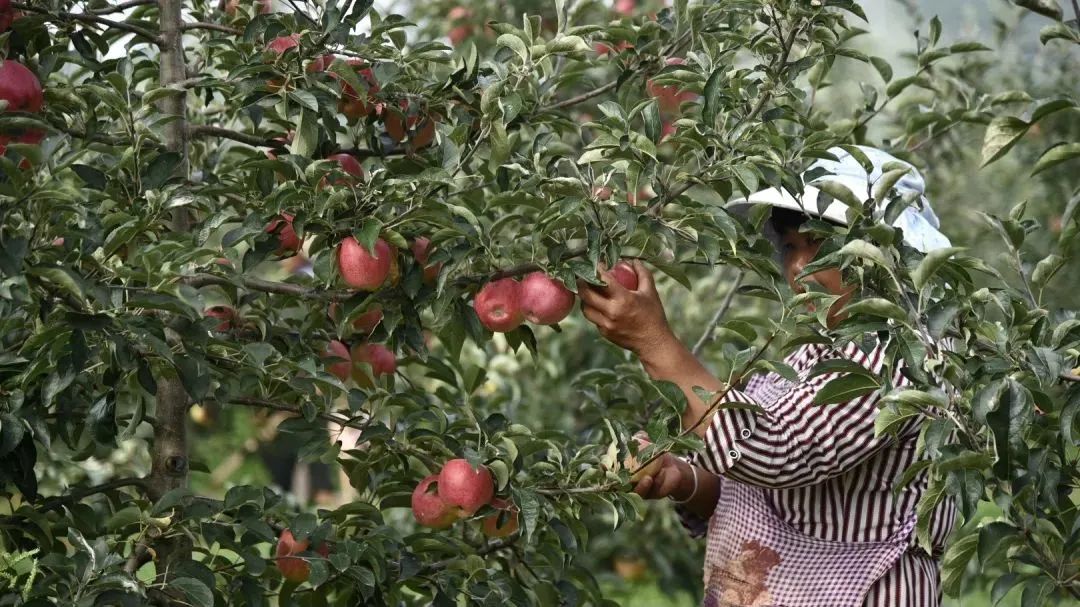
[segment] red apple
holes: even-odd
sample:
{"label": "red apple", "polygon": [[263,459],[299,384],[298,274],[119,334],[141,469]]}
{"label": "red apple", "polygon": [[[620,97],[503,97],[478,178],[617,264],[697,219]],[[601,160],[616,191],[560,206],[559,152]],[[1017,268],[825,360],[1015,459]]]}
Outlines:
{"label": "red apple", "polygon": [[609,54],[616,54],[628,49],[634,48],[632,44],[628,41],[620,41],[615,44],[614,48],[606,42],[595,42],[593,46],[594,49],[601,57]]}
{"label": "red apple", "polygon": [[[380,104],[376,103],[375,95],[382,90],[371,68],[365,60],[353,58],[347,61],[347,65],[351,66],[356,72],[360,80],[366,87],[366,91],[362,95],[346,82],[342,81],[341,85],[342,89],[338,104],[338,110],[352,123],[366,117],[380,108]],[[340,78],[337,74],[331,72],[331,77]]]}
{"label": "red apple", "polygon": [[467,8],[462,6],[456,6],[447,13],[447,23],[452,26],[448,33],[448,37],[453,45],[456,46],[473,35],[473,26],[469,21],[472,15],[471,11]]}
{"label": "red apple", "polygon": [[287,213],[282,213],[279,218],[270,222],[265,229],[265,233],[272,233],[277,232],[279,243],[278,254],[294,253],[294,254],[302,249],[303,241],[296,233],[293,227],[293,222],[294,216]]}
{"label": "red apple", "polygon": [[427,261],[432,249],[430,239],[422,236],[415,239],[412,243],[410,247],[415,259],[423,268],[423,273],[425,282],[430,283],[435,283],[443,265],[441,262],[431,265],[427,265]]}
{"label": "red apple", "polygon": [[[309,540],[298,541],[290,530],[286,529],[281,533],[275,552],[275,563],[285,579],[297,584],[307,581],[310,575],[310,566],[304,557],[291,556],[304,552],[310,544]],[[315,551],[325,558],[329,556],[329,547],[324,543]]]}
{"label": "red apple", "polygon": [[222,321],[216,326],[215,331],[220,332],[227,332],[232,328],[234,319],[236,318],[236,312],[232,307],[225,305],[218,305],[209,307],[204,312],[204,316],[209,317],[216,318]]}
{"label": "red apple", "polygon": [[[351,176],[350,178],[337,178],[329,185],[340,186],[345,186],[354,185],[360,182],[364,179],[365,175],[364,171],[358,160],[352,155],[345,153],[338,153],[329,156],[325,159],[337,162],[342,171]],[[325,175],[318,185],[319,190],[324,189],[329,184]]]}
{"label": "red apple", "polygon": [[313,73],[319,73],[328,70],[337,57],[333,54],[327,54],[316,58],[309,62],[305,69],[306,72]]}
{"label": "red apple", "polygon": [[371,291],[377,289],[385,283],[391,272],[391,267],[394,253],[391,247],[381,238],[376,240],[373,253],[369,251],[358,242],[354,237],[350,236],[340,243],[337,250],[337,264],[339,273],[344,281],[355,289]]}
{"label": "red apple", "polygon": [[484,285],[474,298],[474,308],[480,320],[488,329],[498,332],[508,332],[520,326],[525,318],[521,303],[521,296],[520,283],[511,278],[503,278]]}
{"label": "red apple", "polygon": [[300,43],[300,34],[292,34],[288,36],[281,36],[274,39],[268,43],[266,48],[279,55],[284,54],[287,50],[298,47]]}
{"label": "red apple", "polygon": [[611,270],[611,272],[618,283],[626,289],[632,291],[636,291],[638,287],[638,278],[635,270],[628,262],[619,260]]}
{"label": "red apple", "polygon": [[474,469],[467,460],[459,458],[448,461],[440,472],[438,480],[438,494],[448,505],[460,507],[466,514],[471,516],[482,506],[490,503],[494,495],[494,484],[492,476],[489,470],[483,466]]}
{"label": "red apple", "polygon": [[[651,78],[647,83],[647,91],[650,96],[656,98],[661,112],[670,114],[678,112],[682,103],[687,100],[695,98],[695,94],[691,91],[684,91],[673,85],[669,86],[656,84]],[[666,65],[681,65],[686,62],[680,58],[670,58],[666,60]]]}
{"label": "red apple", "polygon": [[615,12],[625,16],[632,16],[636,9],[636,0],[616,0],[614,7]]}
{"label": "red apple", "polygon": [[[2,60],[0,64],[0,101],[7,101],[5,112],[18,112],[37,113],[41,111],[44,99],[42,86],[36,75],[30,70],[18,62],[11,60]],[[28,143],[36,143],[43,136],[38,130],[8,134],[11,139],[15,139],[21,136],[30,137],[37,137],[37,141],[24,141]]]}
{"label": "red apple", "polygon": [[351,375],[352,365],[352,360],[348,346],[338,340],[334,340],[329,343],[323,357],[327,359],[333,358],[342,360],[335,360],[326,365],[326,370],[343,382],[347,381]]}
{"label": "red apple", "polygon": [[11,0],[0,0],[0,33],[6,32],[14,20],[20,15],[11,8]]}
{"label": "red apple", "polygon": [[408,139],[408,143],[415,149],[422,148],[430,144],[434,140],[436,117],[420,110],[407,100],[401,100],[396,108],[388,108],[385,115],[384,119],[387,132],[394,141],[399,143]]}
{"label": "red apple", "polygon": [[[236,15],[242,0],[224,0],[219,3],[219,8],[224,12],[231,17]],[[257,8],[257,14],[270,14],[272,7],[272,0],[256,0]]]}
{"label": "red apple", "polygon": [[520,300],[527,320],[532,323],[548,325],[555,324],[566,318],[573,308],[575,301],[575,295],[560,282],[554,279],[543,272],[537,271],[529,274],[523,279],[520,285]]}
{"label": "red apple", "polygon": [[[383,312],[381,306],[374,306],[369,310],[361,314],[354,319],[352,325],[355,330],[366,336],[370,334],[383,318]],[[335,321],[337,320],[337,312],[339,308],[338,303],[332,303],[328,311],[330,318]]]}
{"label": "red apple", "polygon": [[[392,375],[396,370],[396,358],[393,351],[382,344],[361,343],[352,347],[353,379],[361,387],[373,387],[372,377],[377,378],[383,375]],[[368,372],[358,367],[358,363],[367,363],[371,368],[371,377],[369,377]]]}
{"label": "red apple", "polygon": [[438,529],[444,529],[450,527],[459,517],[459,510],[446,503],[439,495],[437,491],[429,489],[432,483],[438,481],[439,475],[430,475],[422,480],[412,492],[411,504],[414,517],[419,524],[423,526]]}
{"label": "red apple", "polygon": [[606,201],[610,199],[613,193],[612,187],[602,186],[604,187],[595,187],[593,190],[593,196],[599,201]]}
{"label": "red apple", "polygon": [[[490,504],[500,512],[484,517],[482,524],[482,530],[485,535],[489,537],[498,538],[509,536],[518,530],[519,526],[518,515],[518,508],[512,503],[497,497]],[[503,522],[501,526],[499,523],[501,518]]]}

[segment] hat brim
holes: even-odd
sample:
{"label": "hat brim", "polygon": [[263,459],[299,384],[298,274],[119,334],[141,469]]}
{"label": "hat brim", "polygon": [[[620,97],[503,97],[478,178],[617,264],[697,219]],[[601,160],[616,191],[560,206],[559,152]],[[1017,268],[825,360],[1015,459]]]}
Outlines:
{"label": "hat brim", "polygon": [[754,193],[748,197],[734,200],[727,204],[726,208],[730,211],[745,217],[751,208],[759,204],[763,204],[776,208],[786,209],[802,213],[810,217],[818,218],[833,222],[844,226],[848,226],[847,213],[848,206],[833,198],[823,212],[819,210],[818,203],[819,189],[811,185],[807,185],[804,189],[803,197],[801,202],[786,191],[778,188],[771,188]]}

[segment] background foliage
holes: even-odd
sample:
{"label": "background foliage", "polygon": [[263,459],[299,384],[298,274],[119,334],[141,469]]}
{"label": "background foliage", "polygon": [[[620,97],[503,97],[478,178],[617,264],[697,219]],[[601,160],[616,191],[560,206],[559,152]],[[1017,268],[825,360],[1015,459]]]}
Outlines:
{"label": "background foliage", "polygon": [[[484,280],[542,267],[563,279],[593,278],[597,260],[639,255],[660,272],[669,318],[687,343],[707,338],[702,357],[723,378],[778,368],[787,343],[823,329],[782,286],[759,231],[722,211],[724,201],[768,185],[794,186],[803,166],[834,144],[878,144],[920,166],[956,250],[924,258],[906,249],[861,202],[869,195],[890,197],[889,187],[844,195],[856,220],[851,231],[830,232],[821,263],[841,265],[870,302],[827,338],[841,341],[885,331],[921,389],[890,394],[881,422],[926,413],[923,446],[936,477],[931,495],[958,495],[964,519],[943,566],[947,594],[1041,605],[1080,593],[1076,361],[1080,332],[1073,308],[1078,191],[1077,22],[1051,0],[972,5],[984,30],[963,32],[961,15],[939,21],[909,5],[916,35],[890,30],[886,40],[854,1],[642,3],[626,16],[599,2],[470,2],[461,21],[450,20],[448,3],[419,3],[401,17],[361,1],[287,2],[260,16],[246,4],[231,18],[210,2],[134,2],[121,12],[106,3],[53,0],[28,4],[0,44],[46,84],[46,109],[39,115],[0,113],[0,129],[39,128],[48,132],[42,146],[10,145],[0,165],[0,360],[1,604],[499,604],[625,604],[685,600],[700,595],[700,547],[684,536],[666,504],[646,504],[626,493],[627,474],[616,466],[633,431],[646,427],[660,448],[686,452],[699,446],[676,427],[682,399],[670,386],[651,384],[630,357],[601,342],[583,318],[491,336],[467,303]],[[486,540],[473,520],[440,533],[417,528],[406,506],[415,483],[453,456],[487,464],[521,511],[522,531],[508,539]],[[367,90],[345,60],[320,73],[305,66],[329,52],[371,63],[387,108],[404,101],[437,120],[437,142],[420,150],[391,140],[381,115],[350,123],[337,111],[342,82]],[[327,374],[322,355],[329,339],[359,340],[349,321],[376,302],[386,315],[370,339],[389,344],[399,355],[399,373],[366,390]],[[343,474],[343,497],[320,508],[272,487],[253,453],[283,437],[305,460],[326,462]],[[400,283],[371,295],[347,291],[336,276],[332,248],[349,233],[368,243],[380,235],[400,248]],[[273,542],[285,527],[331,545],[328,559],[309,551],[312,577],[294,588],[272,567]],[[282,258],[266,225],[285,211],[308,242],[309,272]],[[431,237],[443,268],[436,284],[426,284],[407,244],[418,236]],[[341,150],[364,160],[364,181],[318,188],[341,177],[326,157]],[[647,93],[647,78],[695,93],[677,111],[661,108]],[[268,40],[299,33],[300,46],[279,56],[264,51]],[[225,332],[205,310],[230,305],[239,315]],[[471,23],[470,39],[449,49],[443,34]],[[878,389],[883,378],[848,377],[865,389]],[[939,351],[927,337],[954,339],[953,352]],[[631,48],[597,54],[597,43]]]}

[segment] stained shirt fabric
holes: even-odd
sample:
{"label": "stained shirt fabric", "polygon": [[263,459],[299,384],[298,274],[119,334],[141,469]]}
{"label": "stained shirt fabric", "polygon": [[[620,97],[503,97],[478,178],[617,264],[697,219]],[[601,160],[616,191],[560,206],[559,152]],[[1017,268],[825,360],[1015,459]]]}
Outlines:
{"label": "stained shirt fabric", "polygon": [[[687,461],[722,477],[718,507],[709,521],[679,508],[683,523],[694,536],[707,535],[705,571],[706,605],[779,605],[803,607],[850,605],[868,607],[935,607],[940,605],[939,562],[955,519],[955,501],[948,497],[932,512],[930,524],[932,555],[918,548],[912,529],[916,504],[926,491],[929,479],[925,470],[894,494],[899,475],[914,461],[921,418],[910,418],[895,436],[875,437],[874,427],[882,394],[878,391],[837,405],[815,405],[813,397],[842,371],[809,377],[811,370],[826,359],[847,359],[879,374],[886,359],[883,344],[865,352],[853,343],[840,348],[806,343],[783,360],[798,374],[795,382],[774,373],[753,377],[742,390],[729,390],[723,401],[756,405],[764,412],[735,408],[716,411],[707,430],[705,449],[691,456]],[[742,566],[756,563],[759,586],[750,585]],[[734,574],[744,586],[724,596],[723,579],[731,589]],[[895,387],[910,384],[898,369],[891,381]],[[803,581],[808,581],[807,590],[800,594]]]}

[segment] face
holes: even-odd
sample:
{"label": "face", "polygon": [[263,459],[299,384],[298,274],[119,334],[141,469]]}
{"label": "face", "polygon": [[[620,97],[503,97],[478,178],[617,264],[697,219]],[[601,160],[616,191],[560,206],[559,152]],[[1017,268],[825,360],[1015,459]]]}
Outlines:
{"label": "face", "polygon": [[[841,296],[830,308],[826,322],[831,329],[844,317],[839,312],[851,301],[855,288],[844,284],[840,270],[836,268],[828,268],[796,280],[803,270],[816,256],[822,242],[808,234],[793,230],[785,230],[780,238],[781,242],[782,269],[789,284],[796,293],[803,293],[807,291],[807,284],[813,283],[830,294]],[[815,311],[813,304],[808,302],[807,306],[811,312]]]}

